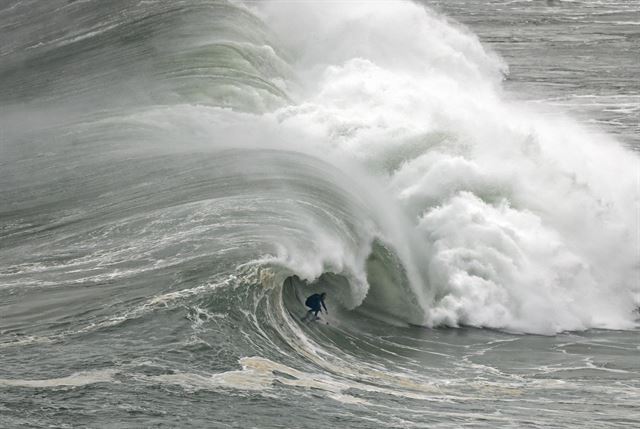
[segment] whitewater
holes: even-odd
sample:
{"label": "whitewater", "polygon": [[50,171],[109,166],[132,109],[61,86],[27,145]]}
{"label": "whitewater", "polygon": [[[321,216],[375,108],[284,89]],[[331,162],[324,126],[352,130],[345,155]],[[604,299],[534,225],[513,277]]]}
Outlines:
{"label": "whitewater", "polygon": [[[0,6],[0,262],[0,427],[628,427],[640,424],[640,198],[638,47],[640,8],[633,1],[450,1],[319,2],[313,1],[9,1]],[[320,323],[303,323],[305,297],[324,290],[329,310]]]}

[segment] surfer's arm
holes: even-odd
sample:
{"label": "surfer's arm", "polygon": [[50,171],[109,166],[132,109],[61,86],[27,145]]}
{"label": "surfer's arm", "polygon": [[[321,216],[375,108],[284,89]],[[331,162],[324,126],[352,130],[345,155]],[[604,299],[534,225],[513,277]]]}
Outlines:
{"label": "surfer's arm", "polygon": [[326,306],[324,302],[324,300],[321,301],[321,302],[323,309],[324,307],[325,313],[329,314],[328,313],[328,311]]}

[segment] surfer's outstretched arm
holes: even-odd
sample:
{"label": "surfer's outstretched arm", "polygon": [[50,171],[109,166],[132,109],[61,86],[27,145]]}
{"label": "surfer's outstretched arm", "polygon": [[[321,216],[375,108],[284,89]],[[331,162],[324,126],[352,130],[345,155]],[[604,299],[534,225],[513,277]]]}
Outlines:
{"label": "surfer's outstretched arm", "polygon": [[[326,293],[324,292],[322,292],[319,297],[320,304],[321,304],[324,309],[326,314],[328,314],[328,311],[325,303]],[[320,308],[320,305],[318,305],[318,308]]]}

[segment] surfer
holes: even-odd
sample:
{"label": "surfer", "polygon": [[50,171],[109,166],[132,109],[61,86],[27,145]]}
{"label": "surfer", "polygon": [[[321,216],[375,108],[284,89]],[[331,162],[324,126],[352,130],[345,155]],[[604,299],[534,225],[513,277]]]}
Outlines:
{"label": "surfer", "polygon": [[322,312],[321,305],[328,315],[328,311],[325,304],[324,300],[326,296],[325,291],[320,294],[314,294],[308,297],[305,302],[305,305],[311,309],[308,312],[302,320],[306,322],[313,312],[314,318],[311,320],[318,320],[318,315],[317,317],[318,312]]}

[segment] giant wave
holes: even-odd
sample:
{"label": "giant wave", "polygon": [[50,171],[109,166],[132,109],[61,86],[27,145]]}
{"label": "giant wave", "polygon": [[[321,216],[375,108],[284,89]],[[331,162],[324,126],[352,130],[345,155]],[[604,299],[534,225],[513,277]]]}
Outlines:
{"label": "giant wave", "polygon": [[[508,73],[506,65],[467,30],[412,2],[332,5],[330,12],[315,4],[198,1],[152,13],[136,5],[100,21],[81,21],[74,32],[60,36],[52,25],[43,44],[25,28],[24,44],[5,47],[5,56],[23,50],[27,53],[2,67],[6,105],[2,120],[8,140],[24,142],[20,148],[3,144],[13,179],[28,185],[7,195],[17,222],[5,232],[16,240],[24,239],[29,227],[41,225],[42,240],[51,238],[47,230],[73,224],[77,231],[57,238],[55,252],[66,262],[96,264],[91,275],[118,276],[172,265],[190,247],[192,259],[214,258],[219,274],[252,265],[277,272],[281,284],[294,277],[302,290],[310,284],[329,289],[342,307],[393,323],[429,326],[473,326],[543,334],[592,328],[626,329],[636,326],[633,311],[639,303],[637,254],[631,244],[638,236],[637,160],[608,135],[584,127],[561,112],[509,101],[500,84]],[[55,193],[39,185],[51,179],[45,163],[67,164],[67,174],[54,174]],[[54,214],[24,221],[24,214],[35,207],[48,207]],[[146,176],[130,166],[135,164],[159,168]],[[60,209],[55,202],[78,194],[80,199]],[[84,5],[63,5],[81,16]],[[24,105],[30,105],[30,123],[24,119]],[[88,104],[102,107],[85,113]],[[135,27],[137,40],[127,35]]]}

